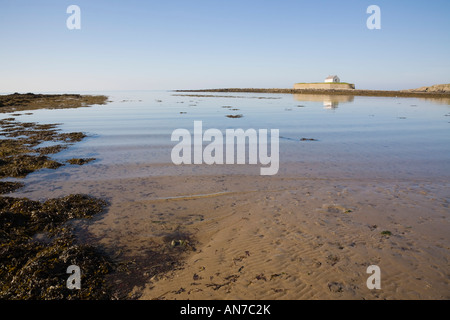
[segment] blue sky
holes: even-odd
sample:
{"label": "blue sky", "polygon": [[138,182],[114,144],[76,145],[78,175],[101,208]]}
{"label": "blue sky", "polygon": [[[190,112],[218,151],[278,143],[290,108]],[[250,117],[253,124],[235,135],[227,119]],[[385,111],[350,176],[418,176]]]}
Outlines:
{"label": "blue sky", "polygon": [[[230,0],[224,1],[206,0],[176,1],[58,0],[50,1],[0,0],[0,92],[22,92],[185,89],[232,87],[290,88],[296,82],[319,82],[330,74],[338,74],[342,81],[355,83],[358,89],[403,89],[450,82],[450,0],[423,1],[388,0],[320,0],[314,1]],[[67,7],[73,3],[81,8],[81,30],[70,30],[66,27]],[[367,7],[374,4],[381,8],[381,30],[370,30],[366,27]]]}

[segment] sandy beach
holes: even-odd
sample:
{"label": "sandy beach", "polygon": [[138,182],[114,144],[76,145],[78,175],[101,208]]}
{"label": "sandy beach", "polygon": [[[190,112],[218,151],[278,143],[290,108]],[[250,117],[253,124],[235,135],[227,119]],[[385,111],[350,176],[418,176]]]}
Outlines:
{"label": "sandy beach", "polygon": [[[39,190],[49,190],[56,197],[71,192],[86,193],[112,201],[108,210],[92,223],[78,225],[83,234],[89,234],[89,241],[103,247],[124,259],[135,259],[139,272],[146,273],[159,264],[148,255],[148,249],[166,247],[172,240],[189,235],[193,249],[183,253],[183,263],[169,272],[159,274],[136,285],[132,293],[143,299],[443,299],[449,299],[448,254],[448,181],[436,179],[349,178],[303,177],[299,175],[282,175],[269,179],[255,175],[227,174],[189,174],[190,168],[181,176],[177,173],[148,178],[101,179],[100,176],[120,175],[125,171],[161,170],[161,166],[111,167],[106,166],[78,168],[79,178],[74,182],[55,181],[39,185]],[[378,265],[381,269],[381,290],[369,290],[365,284],[369,275],[365,272],[369,265]],[[27,191],[33,191],[34,197],[44,197],[48,192],[35,190],[36,186],[31,183]]]}

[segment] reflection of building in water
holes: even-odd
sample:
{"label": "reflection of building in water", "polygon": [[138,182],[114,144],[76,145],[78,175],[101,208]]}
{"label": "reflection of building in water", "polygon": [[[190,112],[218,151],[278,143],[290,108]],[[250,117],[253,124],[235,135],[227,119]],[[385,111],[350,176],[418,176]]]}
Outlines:
{"label": "reflection of building in water", "polygon": [[325,108],[329,109],[333,109],[338,107],[339,102],[330,100],[324,100],[324,102],[323,103]]}
{"label": "reflection of building in water", "polygon": [[339,103],[346,103],[353,102],[354,100],[354,96],[352,95],[328,95],[298,94],[294,94],[294,99],[298,101],[304,101],[323,102],[324,108],[329,109],[334,109],[338,107]]}

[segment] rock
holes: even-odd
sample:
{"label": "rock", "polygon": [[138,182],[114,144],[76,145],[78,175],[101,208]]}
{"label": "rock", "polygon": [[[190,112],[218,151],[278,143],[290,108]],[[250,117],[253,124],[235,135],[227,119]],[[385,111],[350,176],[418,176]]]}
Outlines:
{"label": "rock", "polygon": [[336,282],[330,282],[332,283],[328,283],[328,287],[330,291],[334,293],[338,293],[343,292],[343,284]]}
{"label": "rock", "polygon": [[188,245],[188,241],[186,240],[172,240],[171,242],[171,246],[174,247],[186,247]]}
{"label": "rock", "polygon": [[403,91],[410,92],[419,92],[446,93],[450,93],[450,84],[438,84],[440,85],[426,86],[414,89],[405,90]]}

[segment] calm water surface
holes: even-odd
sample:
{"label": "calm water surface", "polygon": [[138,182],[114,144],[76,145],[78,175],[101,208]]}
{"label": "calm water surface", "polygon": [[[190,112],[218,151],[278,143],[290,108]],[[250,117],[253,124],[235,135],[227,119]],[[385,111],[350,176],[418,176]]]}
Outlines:
{"label": "calm water surface", "polygon": [[[35,121],[43,123],[62,123],[61,128],[65,131],[82,131],[89,134],[89,138],[54,156],[57,160],[75,157],[94,157],[98,160],[90,165],[171,164],[170,152],[176,143],[171,141],[171,133],[178,128],[185,128],[193,133],[193,123],[197,120],[203,121],[203,129],[216,128],[225,133],[226,128],[280,129],[280,173],[289,174],[289,172],[330,175],[346,174],[355,177],[364,175],[396,177],[441,178],[447,179],[450,175],[450,102],[443,100],[427,100],[416,98],[365,97],[242,93],[182,93],[163,91],[134,91],[130,92],[97,92],[109,96],[112,102],[106,105],[64,110],[35,110],[33,114],[16,117],[18,121]],[[259,166],[249,166],[249,172],[259,172]],[[225,116],[238,114],[244,117],[232,119]],[[300,141],[301,138],[315,139],[318,141]],[[45,175],[47,169],[32,175]],[[63,172],[65,168],[60,168],[57,172]]]}

